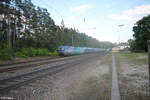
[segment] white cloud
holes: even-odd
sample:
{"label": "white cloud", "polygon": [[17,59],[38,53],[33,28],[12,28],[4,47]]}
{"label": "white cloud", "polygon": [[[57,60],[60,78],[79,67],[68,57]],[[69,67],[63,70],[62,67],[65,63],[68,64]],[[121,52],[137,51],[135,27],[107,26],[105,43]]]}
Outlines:
{"label": "white cloud", "polygon": [[87,9],[91,8],[91,5],[81,5],[73,8],[71,8],[71,11],[78,11]]}
{"label": "white cloud", "polygon": [[131,9],[123,11],[121,14],[112,14],[108,16],[109,18],[117,20],[129,20],[136,21],[149,14],[150,14],[150,5],[141,5],[143,6],[139,6],[134,9]]}
{"label": "white cloud", "polygon": [[117,20],[131,20],[135,21],[141,19],[141,16],[131,16],[123,14],[112,14],[108,16],[109,18]]}
{"label": "white cloud", "polygon": [[68,18],[67,18],[69,21],[73,21],[75,18],[75,16],[68,16]]}

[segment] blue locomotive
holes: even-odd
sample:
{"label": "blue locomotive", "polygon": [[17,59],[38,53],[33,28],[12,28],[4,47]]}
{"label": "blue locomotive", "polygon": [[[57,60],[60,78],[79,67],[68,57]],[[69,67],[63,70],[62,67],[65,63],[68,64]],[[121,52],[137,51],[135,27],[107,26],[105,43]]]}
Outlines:
{"label": "blue locomotive", "polygon": [[97,52],[105,52],[106,50],[105,49],[97,48],[92,48],[84,47],[80,47],[66,46],[60,46],[58,49],[58,54],[61,56],[66,56],[75,55],[88,53]]}

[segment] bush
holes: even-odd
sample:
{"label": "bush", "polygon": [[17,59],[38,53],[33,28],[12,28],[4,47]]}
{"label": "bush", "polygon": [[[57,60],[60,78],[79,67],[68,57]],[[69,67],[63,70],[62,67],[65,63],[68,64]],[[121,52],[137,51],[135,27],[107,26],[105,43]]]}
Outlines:
{"label": "bush", "polygon": [[58,56],[58,53],[56,49],[55,51],[51,53],[51,56]]}
{"label": "bush", "polygon": [[20,57],[33,57],[37,55],[37,50],[34,48],[23,48],[20,52],[16,52],[15,55],[15,56]]}
{"label": "bush", "polygon": [[44,49],[38,49],[38,53],[37,56],[50,56],[50,53],[48,49],[42,48]]}
{"label": "bush", "polygon": [[1,43],[0,46],[0,60],[10,60],[12,56],[10,55],[8,45],[5,43]]}
{"label": "bush", "polygon": [[20,52],[16,52],[15,55],[15,56],[20,57],[29,57],[42,56],[57,56],[57,54],[58,56],[57,51],[52,52],[54,53],[49,52],[49,50],[45,48],[40,49],[39,47],[39,49],[31,48],[23,48]]}
{"label": "bush", "polygon": [[27,56],[21,52],[16,52],[15,55],[16,57],[20,57],[27,58]]}

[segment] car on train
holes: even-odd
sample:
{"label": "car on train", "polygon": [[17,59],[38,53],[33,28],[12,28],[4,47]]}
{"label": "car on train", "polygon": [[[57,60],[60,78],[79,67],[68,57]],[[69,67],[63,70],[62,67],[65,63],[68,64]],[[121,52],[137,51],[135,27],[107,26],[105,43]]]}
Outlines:
{"label": "car on train", "polygon": [[80,47],[66,46],[60,46],[58,49],[58,54],[61,56],[68,56],[82,54],[96,52],[105,52],[106,50],[107,49],[97,48],[92,48],[84,47]]}

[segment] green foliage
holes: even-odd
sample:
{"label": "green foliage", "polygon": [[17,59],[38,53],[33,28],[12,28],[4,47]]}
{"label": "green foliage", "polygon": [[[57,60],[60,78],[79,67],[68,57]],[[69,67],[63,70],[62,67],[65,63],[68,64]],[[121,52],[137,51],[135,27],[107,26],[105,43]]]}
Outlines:
{"label": "green foliage", "polygon": [[147,51],[147,40],[150,40],[150,15],[148,15],[148,16],[143,18],[136,23],[138,25],[133,27],[134,34],[133,35],[134,39],[131,44],[132,44],[131,48],[134,49],[138,50],[142,50]]}
{"label": "green foliage", "polygon": [[50,56],[51,53],[50,53],[48,49],[44,48],[40,49],[38,49],[37,52],[37,56]]}
{"label": "green foliage", "polygon": [[146,53],[131,53],[123,52],[119,52],[114,54],[119,54],[121,57],[126,59],[132,62],[133,64],[133,62],[138,63],[146,63],[144,64],[148,63],[148,56],[147,58],[148,54]]}
{"label": "green foliage", "polygon": [[20,57],[27,58],[27,55],[26,55],[21,52],[16,52],[15,55],[16,57]]}
{"label": "green foliage", "polygon": [[10,60],[11,58],[11,54],[10,56],[8,45],[5,43],[1,43],[0,46],[0,60]]}
{"label": "green foliage", "polygon": [[134,52],[135,51],[137,47],[136,48],[135,40],[129,39],[128,42],[130,47],[130,51]]}
{"label": "green foliage", "polygon": [[56,49],[55,51],[50,54],[52,56],[58,56],[58,53]]}
{"label": "green foliage", "polygon": [[32,47],[30,48],[23,48],[20,52],[16,52],[15,55],[15,56],[20,57],[29,57],[42,56],[51,56],[51,54],[48,49],[44,48],[40,49],[41,48],[37,49],[33,48]]}
{"label": "green foliage", "polygon": [[[10,14],[11,16],[12,15],[9,22],[10,22],[10,28],[12,31],[12,35],[11,39],[13,40],[12,45],[13,43],[13,49],[15,53],[15,56],[22,57],[46,56],[49,55],[54,56],[58,55],[56,49],[61,45],[66,45],[71,46],[72,44],[72,36],[73,38],[74,46],[86,47],[103,48],[112,48],[113,44],[109,42],[101,42],[97,40],[94,38],[90,37],[83,33],[81,33],[77,30],[70,28],[69,28],[64,27],[63,31],[59,26],[55,25],[55,24],[54,20],[50,17],[50,13],[44,8],[37,7],[30,1],[32,0],[9,0],[9,2],[6,1],[8,0],[3,0],[1,4],[0,5],[0,15],[4,16],[2,20],[0,22],[1,23],[0,28],[0,42],[6,42],[8,39],[7,35],[8,33],[8,19]],[[36,48],[47,48],[45,49],[34,49]],[[11,5],[6,5],[6,2],[10,4]],[[9,6],[12,5],[17,5],[13,7]],[[15,21],[14,17],[15,18],[17,19]],[[16,22],[15,24],[14,26],[14,22]],[[51,51],[52,53],[48,52]],[[4,51],[7,52],[7,51],[8,50]],[[9,14],[8,13],[9,10]]]}

